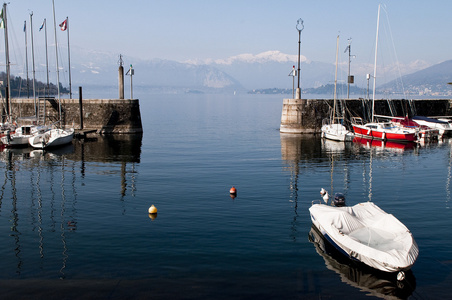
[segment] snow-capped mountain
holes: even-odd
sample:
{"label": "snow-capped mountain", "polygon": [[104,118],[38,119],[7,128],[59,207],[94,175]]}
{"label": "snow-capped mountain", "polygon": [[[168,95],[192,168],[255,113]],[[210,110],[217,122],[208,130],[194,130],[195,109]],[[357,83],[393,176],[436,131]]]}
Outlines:
{"label": "snow-capped mountain", "polygon": [[[133,85],[154,89],[159,92],[194,92],[221,93],[235,91],[249,91],[255,89],[278,88],[292,89],[292,84],[297,85],[297,79],[290,76],[293,67],[298,68],[298,55],[286,54],[276,50],[263,52],[258,54],[242,54],[223,59],[193,60],[182,62],[161,59],[145,60],[124,55],[122,59],[125,71],[132,65],[134,69]],[[72,86],[107,86],[114,87],[118,85],[118,72],[119,54],[94,51],[73,47],[71,51]],[[301,80],[300,85],[302,89],[316,87],[334,82],[335,64],[312,61],[301,55]],[[353,64],[352,73],[355,77],[355,85],[363,88],[366,84],[366,74],[372,72],[374,66]],[[397,66],[397,73],[403,75],[429,66],[420,60],[413,65]],[[67,60],[64,64],[66,58],[62,54],[60,68],[60,81],[64,86],[68,86]],[[45,71],[45,67],[37,58],[37,80],[44,82]],[[25,77],[22,65],[17,62],[13,67],[12,74]],[[340,73],[344,74],[338,82],[345,82],[347,65],[339,65]],[[52,82],[56,82],[55,67],[49,67]],[[386,82],[378,80],[377,86]],[[126,76],[126,86],[130,77]],[[63,49],[61,53],[67,53]]]}

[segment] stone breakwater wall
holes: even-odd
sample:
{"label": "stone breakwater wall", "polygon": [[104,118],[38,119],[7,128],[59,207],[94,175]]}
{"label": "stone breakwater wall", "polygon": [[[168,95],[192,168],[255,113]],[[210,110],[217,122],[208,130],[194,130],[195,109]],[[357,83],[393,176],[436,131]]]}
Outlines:
{"label": "stone breakwater wall", "polygon": [[[142,126],[139,99],[83,99],[81,103],[79,99],[61,99],[61,107],[62,123],[64,127],[72,126],[76,129],[90,131],[95,131],[102,134],[109,134],[124,133],[128,134],[135,133],[142,133]],[[35,115],[35,110],[34,99],[29,98],[25,99],[11,99],[11,110],[13,118],[27,117]],[[41,113],[45,104],[45,124],[51,124],[58,121],[59,108],[57,99],[49,98],[36,100],[40,107]]]}
{"label": "stone breakwater wall", "polygon": [[[280,131],[284,133],[298,133],[315,134],[321,132],[322,121],[329,118],[331,109],[335,100],[329,99],[284,99],[283,104],[281,118]],[[392,116],[391,111],[397,116],[413,115],[414,111],[416,115],[425,116],[452,116],[452,100],[448,99],[430,99],[426,100],[375,100],[375,115]],[[352,117],[359,117],[366,119],[370,115],[372,102],[361,99],[349,99],[341,101],[345,104],[345,119],[350,121]],[[338,110],[343,111],[340,105]]]}

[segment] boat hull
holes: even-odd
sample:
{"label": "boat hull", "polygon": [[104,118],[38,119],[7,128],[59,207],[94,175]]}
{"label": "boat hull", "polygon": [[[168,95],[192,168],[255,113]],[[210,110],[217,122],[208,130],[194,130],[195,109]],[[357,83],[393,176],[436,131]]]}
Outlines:
{"label": "boat hull", "polygon": [[415,131],[403,130],[396,131],[392,130],[387,130],[380,128],[371,128],[365,125],[361,125],[353,124],[353,128],[355,135],[371,139],[390,140],[395,141],[414,142],[418,140],[417,135]]}
{"label": "boat hull", "polygon": [[340,124],[330,124],[326,125],[323,125],[321,129],[322,135],[322,137],[330,140],[339,141],[350,141],[353,139],[353,135],[350,131],[346,129],[346,127]]}
{"label": "boat hull", "polygon": [[5,145],[10,147],[14,147],[27,146],[29,138],[33,136],[32,135],[24,136],[12,136],[8,137],[8,135],[4,135],[6,136],[1,137],[1,142]]}
{"label": "boat hull", "polygon": [[72,142],[74,134],[74,128],[68,129],[53,129],[41,134],[34,136],[29,139],[29,143],[32,147],[41,149],[60,146],[60,145],[64,145]]}

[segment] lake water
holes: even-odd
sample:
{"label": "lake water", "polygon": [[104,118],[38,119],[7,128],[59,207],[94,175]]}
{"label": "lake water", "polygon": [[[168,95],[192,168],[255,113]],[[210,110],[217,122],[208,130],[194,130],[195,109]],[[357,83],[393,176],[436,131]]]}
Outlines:
{"label": "lake water", "polygon": [[[3,299],[104,299],[133,299],[137,298],[182,299],[356,299],[382,298],[438,299],[450,297],[452,290],[452,245],[451,172],[452,154],[450,141],[412,147],[401,147],[395,144],[339,143],[324,141],[315,136],[284,135],[279,133],[283,95],[147,95],[143,92],[139,97],[144,131],[143,136],[118,136],[79,141],[61,149],[45,152],[28,149],[1,152],[0,207],[0,292]],[[398,283],[382,274],[352,263],[328,251],[312,230],[308,208],[313,200],[320,199],[320,187],[333,192],[343,192],[349,205],[370,200],[402,221],[411,231],[419,246],[420,254],[406,281]],[[156,218],[149,217],[148,208],[153,204],[159,209]],[[228,192],[233,185],[238,189],[237,198],[232,198]]]}

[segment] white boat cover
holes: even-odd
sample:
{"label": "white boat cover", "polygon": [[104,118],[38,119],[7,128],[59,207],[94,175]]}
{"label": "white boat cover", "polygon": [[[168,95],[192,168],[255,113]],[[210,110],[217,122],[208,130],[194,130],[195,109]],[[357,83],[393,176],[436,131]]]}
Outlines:
{"label": "white boat cover", "polygon": [[413,265],[417,258],[419,252],[418,247],[407,227],[391,214],[385,212],[372,202],[364,202],[351,207],[336,207],[323,204],[313,204],[309,209],[313,223],[325,237],[334,243],[350,257],[358,260],[376,269],[388,272],[395,272],[409,269]]}

